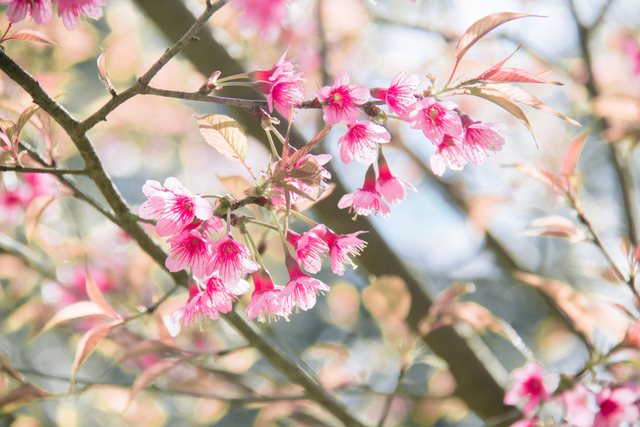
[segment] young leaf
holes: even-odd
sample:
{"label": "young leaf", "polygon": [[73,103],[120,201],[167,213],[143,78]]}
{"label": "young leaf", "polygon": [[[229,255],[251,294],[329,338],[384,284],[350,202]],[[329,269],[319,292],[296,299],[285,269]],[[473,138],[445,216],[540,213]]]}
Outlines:
{"label": "young leaf", "polygon": [[44,34],[30,29],[21,29],[10,37],[4,39],[4,41],[11,40],[18,40],[34,42],[46,44],[59,47],[66,49],[66,48],[57,43],[50,38]]}
{"label": "young leaf", "polygon": [[132,386],[130,392],[130,398],[129,402],[131,402],[135,396],[162,375],[177,365],[176,362],[163,360],[154,364],[141,373]]}
{"label": "young leaf", "polygon": [[117,320],[108,324],[97,326],[91,329],[82,336],[77,348],[72,370],[71,386],[73,386],[75,376],[79,368],[84,361],[93,351],[97,346],[109,333],[113,328],[123,323],[123,320]]}
{"label": "young leaf", "polygon": [[24,384],[21,374],[15,369],[9,360],[4,353],[0,352],[0,366],[1,364],[0,371],[7,372],[8,376],[20,383]]}
{"label": "young leaf", "polygon": [[532,83],[548,83],[556,85],[562,85],[564,84],[556,81],[548,81],[543,79],[524,70],[515,68],[496,68],[498,69],[492,68],[486,71],[475,79],[492,82],[509,82]]}
{"label": "young leaf", "polygon": [[566,149],[563,155],[560,168],[560,175],[570,175],[574,173],[580,155],[587,138],[590,130],[587,130],[573,141],[571,145]]}
{"label": "young leaf", "polygon": [[19,139],[22,130],[26,124],[34,115],[40,108],[40,106],[36,104],[33,104],[30,106],[21,113],[17,121],[13,136],[15,140]]}
{"label": "young leaf", "polygon": [[552,109],[534,96],[520,88],[509,84],[502,85],[496,85],[488,86],[488,88],[501,92],[515,101],[522,104],[535,108],[539,110],[556,116],[563,119],[576,126],[582,127],[578,122]]}
{"label": "young leaf", "polygon": [[44,196],[39,196],[33,199],[25,211],[25,236],[28,242],[31,240],[37,228],[41,216],[45,209],[56,199],[54,195],[42,195]]}
{"label": "young leaf", "polygon": [[247,152],[247,137],[237,121],[227,116],[218,114],[208,114],[210,115],[194,116],[198,121],[200,131],[206,142],[218,150],[223,155],[231,160],[236,161],[244,162]]}
{"label": "young leaf", "polygon": [[299,150],[293,154],[289,160],[289,164],[293,165],[298,162],[301,158],[310,152],[329,132],[334,125],[330,124],[324,127],[321,131],[312,138],[312,140]]}
{"label": "young leaf", "polygon": [[65,307],[54,315],[46,324],[43,329],[43,332],[63,322],[84,317],[93,316],[104,316],[105,314],[101,308],[93,302],[89,301],[81,301]]}
{"label": "young leaf", "polygon": [[86,291],[88,296],[90,300],[96,304],[103,312],[107,316],[116,319],[122,317],[115,312],[108,302],[107,302],[102,293],[92,280],[91,280],[88,269],[86,269]]}
{"label": "young leaf", "polygon": [[103,51],[99,57],[98,56],[97,65],[99,69],[101,78],[100,79],[112,95],[116,95],[117,94],[115,89],[111,83],[109,73],[106,67],[106,50],[103,49]]}
{"label": "young leaf", "polygon": [[514,101],[511,97],[496,89],[485,87],[475,87],[467,89],[471,95],[477,96],[490,101],[498,105],[506,110],[520,120],[528,128],[537,144],[533,130],[529,121],[522,110]]}
{"label": "young leaf", "polygon": [[25,383],[13,389],[5,396],[0,401],[0,413],[11,413],[21,406],[32,402],[38,399],[52,396],[51,394],[31,384]]}
{"label": "young leaf", "polygon": [[472,46],[489,32],[499,26],[509,21],[524,17],[539,17],[541,16],[522,13],[502,12],[504,13],[497,13],[484,17],[476,22],[464,33],[455,49],[454,54],[458,62]]}
{"label": "young leaf", "polygon": [[531,163],[519,163],[511,166],[551,188],[556,188],[556,180],[554,175],[549,172],[545,171]]}

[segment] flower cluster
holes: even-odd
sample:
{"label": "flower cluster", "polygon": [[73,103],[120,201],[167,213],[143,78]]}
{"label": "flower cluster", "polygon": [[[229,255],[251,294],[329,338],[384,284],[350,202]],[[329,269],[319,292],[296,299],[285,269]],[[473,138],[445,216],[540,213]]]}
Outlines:
{"label": "flower cluster", "polygon": [[[52,18],[52,0],[0,0],[0,4],[9,4],[6,13],[8,20],[12,23],[20,22],[25,19],[28,13],[33,19],[36,24],[41,25],[47,24]],[[86,16],[93,19],[99,19],[102,15],[102,10],[100,6],[105,4],[107,0],[53,0],[53,3],[57,3],[57,8],[58,16],[62,17],[65,27],[69,30],[75,29],[78,25],[80,16]]]}
{"label": "flower cluster", "polygon": [[526,400],[523,410],[526,419],[518,422],[512,426],[521,427],[527,426],[531,427],[543,425],[538,416],[544,403],[555,403],[563,407],[562,419],[555,422],[574,427],[617,427],[625,423],[632,426],[640,417],[640,387],[633,383],[615,384],[590,384],[586,385],[580,382],[561,384],[559,376],[545,374],[543,367],[535,361],[529,361],[525,367],[514,371],[512,375],[515,382],[505,395],[504,403],[508,405],[514,405]]}

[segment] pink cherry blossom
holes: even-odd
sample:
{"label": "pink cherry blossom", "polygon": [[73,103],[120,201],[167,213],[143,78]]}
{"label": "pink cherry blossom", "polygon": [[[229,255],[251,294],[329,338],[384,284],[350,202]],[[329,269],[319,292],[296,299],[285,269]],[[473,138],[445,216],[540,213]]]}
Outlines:
{"label": "pink cherry blossom", "polygon": [[141,218],[150,219],[158,219],[156,226],[156,232],[161,236],[167,236],[179,233],[185,227],[191,224],[195,218],[202,220],[212,220],[211,225],[216,228],[222,224],[219,218],[214,218],[212,209],[208,202],[199,196],[194,196],[175,178],[171,177],[166,179],[163,187],[156,181],[148,180],[142,190],[148,198],[139,208],[139,214]]}
{"label": "pink cherry blossom", "polygon": [[375,159],[377,144],[390,142],[391,136],[387,129],[380,125],[375,124],[369,121],[358,122],[357,120],[354,124],[348,126],[347,132],[339,140],[341,159],[345,164],[350,163],[354,157],[359,162],[366,165],[373,163]]}
{"label": "pink cherry blossom", "polygon": [[270,70],[256,70],[249,73],[249,78],[254,81],[276,82],[279,79],[285,77],[293,77],[298,66],[296,57],[285,61],[285,59],[288,49],[287,49],[276,63],[272,67]]}
{"label": "pink cherry blossom", "polygon": [[406,188],[417,191],[411,184],[394,176],[390,171],[385,157],[381,150],[378,157],[378,165],[379,175],[376,183],[376,187],[378,191],[388,203],[394,205],[401,202],[404,198],[406,194],[405,189]]}
{"label": "pink cherry blossom", "polygon": [[287,4],[291,0],[229,0],[229,3],[241,9],[242,13],[239,18],[239,26],[241,31],[244,36],[250,35],[253,31],[257,30],[261,39],[268,41],[273,41],[279,34],[282,21],[286,18],[288,11]]}
{"label": "pink cherry blossom", "polygon": [[375,170],[373,164],[369,168],[365,177],[365,181],[362,188],[358,189],[356,192],[344,195],[340,200],[338,204],[339,209],[348,207],[357,215],[366,216],[373,213],[378,216],[386,218],[390,215],[390,210],[388,205],[383,201],[382,197],[376,188],[376,183]]}
{"label": "pink cherry blossom", "polygon": [[324,231],[320,224],[309,231],[300,235],[289,230],[287,233],[287,241],[295,247],[296,259],[301,262],[305,269],[309,272],[314,274],[320,271],[323,257],[329,250],[329,248],[322,238]]}
{"label": "pink cherry blossom", "polygon": [[589,427],[593,425],[594,419],[594,413],[592,407],[594,402],[589,401],[594,399],[595,395],[586,387],[582,384],[578,383],[570,390],[564,392],[560,395],[560,399],[565,403],[565,419],[569,425],[576,427]]}
{"label": "pink cherry blossom", "polygon": [[432,97],[428,97],[413,104],[412,109],[409,113],[408,118],[410,122],[410,126],[415,129],[422,129],[425,136],[436,146],[441,144],[445,135],[449,135],[454,138],[460,136],[463,131],[460,118],[456,111],[458,107],[455,103],[451,102],[439,101]]}
{"label": "pink cherry blossom", "polygon": [[359,256],[361,251],[366,247],[367,243],[356,236],[367,231],[362,231],[345,235],[338,235],[333,232],[324,225],[318,227],[318,235],[321,235],[323,239],[329,247],[329,252],[332,263],[332,269],[335,274],[343,275],[345,271],[345,264],[350,264],[353,268],[357,268],[348,255]]}
{"label": "pink cherry blossom", "polygon": [[370,92],[368,88],[358,85],[349,84],[350,78],[347,72],[342,71],[336,77],[333,87],[326,86],[322,88],[316,93],[316,97],[322,102],[328,101],[328,104],[323,107],[323,119],[328,124],[336,124],[343,121],[347,124],[352,124],[356,123],[360,111],[358,107],[368,101],[370,97]]}
{"label": "pink cherry blossom", "polygon": [[260,322],[264,322],[266,316],[269,320],[281,317],[287,318],[291,311],[291,307],[285,305],[283,300],[280,298],[280,294],[284,288],[281,286],[274,286],[269,274],[266,270],[262,269],[252,274],[254,285],[254,291],[250,302],[245,311],[250,321],[257,317]]}
{"label": "pink cherry blossom", "polygon": [[329,291],[330,289],[326,284],[303,273],[298,266],[297,262],[291,255],[287,254],[285,261],[286,266],[290,276],[290,280],[281,293],[280,297],[283,301],[287,301],[287,306],[296,306],[301,309],[306,311],[314,306],[316,302],[316,297],[319,292]]}
{"label": "pink cherry blossom", "polygon": [[507,126],[501,123],[490,123],[474,122],[467,114],[461,113],[460,116],[465,133],[462,143],[462,149],[467,159],[474,164],[480,164],[483,159],[483,155],[501,150],[505,142],[504,138],[497,132],[506,128]]}
{"label": "pink cherry blossom", "polygon": [[236,241],[230,233],[215,241],[211,248],[212,254],[207,270],[208,275],[216,270],[220,278],[227,284],[234,285],[239,281],[243,272],[251,273],[258,269],[257,264],[249,259],[251,253],[244,244]]}
{"label": "pink cherry blossom", "polygon": [[205,287],[205,291],[210,301],[212,307],[219,312],[226,313],[232,309],[232,301],[237,300],[236,294],[228,288],[215,272],[214,274],[207,276],[202,280]]}
{"label": "pink cherry blossom", "polygon": [[388,106],[391,113],[395,112],[399,115],[408,115],[411,105],[417,101],[414,93],[419,83],[419,78],[415,75],[407,76],[405,71],[402,71],[393,78],[391,85],[388,89],[380,88],[375,88],[371,89],[371,96],[378,99],[384,100]]}
{"label": "pink cherry blossom", "polygon": [[260,93],[267,94],[267,100],[270,112],[273,112],[274,106],[284,117],[289,118],[291,111],[291,107],[300,104],[304,99],[304,79],[301,77],[303,73],[293,74],[297,64],[295,58],[285,61],[286,51],[276,64],[269,70],[257,70],[250,73],[250,78],[255,81],[254,86]]}
{"label": "pink cherry blossom", "polygon": [[640,418],[639,409],[634,403],[639,397],[637,391],[627,387],[623,386],[612,391],[610,388],[604,388],[600,393],[596,395],[596,404],[600,410],[595,415],[593,427],[618,427],[621,423],[625,421],[632,424]]}
{"label": "pink cherry blossom", "polygon": [[79,16],[86,16],[93,19],[99,19],[102,15],[102,10],[100,6],[105,4],[107,0],[55,0],[58,4],[58,15],[62,17],[64,25],[67,30],[72,30],[76,28],[79,22]]}
{"label": "pink cherry blossom", "polygon": [[640,48],[634,39],[630,38],[626,38],[623,42],[622,46],[626,53],[631,64],[633,72],[636,77],[640,78]]}
{"label": "pink cherry blossom", "polygon": [[538,363],[534,361],[529,361],[525,367],[514,371],[511,375],[515,381],[514,385],[506,392],[504,399],[504,403],[508,405],[515,405],[525,398],[529,398],[524,407],[523,412],[527,417],[531,415],[536,407],[541,403],[551,399],[551,392],[557,387],[559,380],[558,375],[545,375],[544,368]]}
{"label": "pink cherry blossom", "polygon": [[194,319],[197,319],[200,326],[203,320],[206,324],[208,319],[216,320],[219,316],[218,311],[212,307],[206,291],[202,291],[195,280],[191,279],[189,282],[189,298],[187,302],[183,307],[179,308],[172,313],[170,320],[175,323],[182,319],[183,326],[187,327],[192,323]]}
{"label": "pink cherry blossom", "polygon": [[453,170],[462,170],[467,161],[459,140],[454,139],[448,135],[445,135],[443,141],[439,144],[437,149],[430,159],[430,165],[433,173],[439,176],[443,175],[447,167]]}
{"label": "pink cherry blossom", "polygon": [[164,264],[170,272],[176,272],[191,266],[193,274],[197,277],[201,277],[205,274],[206,268],[212,253],[211,248],[212,242],[201,230],[188,227],[166,241],[171,244],[168,256]]}
{"label": "pink cherry blossom", "polygon": [[6,18],[12,23],[16,23],[24,20],[28,12],[31,16],[36,24],[41,25],[46,24],[52,19],[52,8],[50,0],[0,0],[0,4],[9,4],[9,5],[6,11]]}

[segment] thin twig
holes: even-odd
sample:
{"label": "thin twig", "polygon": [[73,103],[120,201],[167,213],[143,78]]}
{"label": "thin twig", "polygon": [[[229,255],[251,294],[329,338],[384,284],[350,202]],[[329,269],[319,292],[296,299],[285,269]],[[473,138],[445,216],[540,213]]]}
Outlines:
{"label": "thin twig", "polygon": [[384,423],[385,422],[390,410],[392,402],[394,398],[400,391],[402,386],[402,382],[407,371],[407,367],[403,365],[400,370],[397,384],[395,389],[393,393],[387,395],[386,398],[383,413],[377,426],[379,427],[383,427]]}
{"label": "thin twig", "polygon": [[87,175],[88,171],[84,169],[67,169],[45,168],[37,168],[20,166],[4,165],[0,165],[0,171],[4,171],[20,173],[44,173],[54,175]]}

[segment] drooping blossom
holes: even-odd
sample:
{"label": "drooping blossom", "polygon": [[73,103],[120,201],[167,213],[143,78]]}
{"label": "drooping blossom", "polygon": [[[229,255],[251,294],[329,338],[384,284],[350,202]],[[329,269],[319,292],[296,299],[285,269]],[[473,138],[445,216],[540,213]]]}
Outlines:
{"label": "drooping blossom", "polygon": [[565,419],[568,424],[575,427],[589,427],[593,425],[595,413],[594,414],[595,394],[582,384],[578,383],[572,389],[564,392],[560,395],[560,400],[564,401],[565,409]]}
{"label": "drooping blossom", "polygon": [[340,146],[341,160],[346,164],[350,163],[354,157],[360,163],[368,165],[374,162],[376,154],[376,148],[378,143],[386,143],[390,141],[391,136],[387,129],[380,125],[375,124],[369,121],[357,121],[353,124],[349,125],[346,133],[340,138],[338,143]]}
{"label": "drooping blossom", "polygon": [[191,266],[193,274],[197,277],[202,277],[205,273],[210,258],[212,253],[212,243],[208,236],[199,229],[191,227],[187,227],[180,232],[167,240],[171,245],[165,265],[169,271],[176,272]]}
{"label": "drooping blossom", "polygon": [[291,107],[300,104],[304,99],[304,80],[301,73],[294,74],[294,71],[297,67],[297,63],[295,58],[285,61],[286,51],[282,56],[270,70],[258,70],[254,71],[249,74],[250,78],[255,81],[254,86],[259,92],[267,95],[267,100],[270,112],[273,112],[274,107],[278,111],[286,118],[290,117]]}
{"label": "drooping blossom", "polygon": [[372,164],[367,171],[363,187],[352,193],[344,195],[340,200],[338,204],[338,208],[349,208],[357,215],[367,216],[372,213],[379,216],[386,218],[390,215],[390,211],[389,207],[376,188],[376,179],[374,165]]}
{"label": "drooping blossom", "polygon": [[411,106],[416,100],[414,93],[419,83],[419,78],[415,75],[407,76],[405,71],[402,71],[393,78],[391,85],[388,89],[380,88],[375,88],[371,89],[371,96],[378,99],[384,100],[388,106],[391,113],[395,113],[401,116],[408,114]]}
{"label": "drooping blossom", "polygon": [[528,400],[524,407],[523,412],[527,417],[531,416],[534,410],[541,402],[545,402],[551,400],[551,392],[555,390],[560,378],[556,375],[546,375],[542,366],[538,363],[534,361],[529,361],[524,368],[518,369],[513,372],[512,376],[515,382],[511,388],[506,393],[504,399],[504,403],[508,405],[514,405],[527,398]]}
{"label": "drooping blossom", "polygon": [[58,4],[57,8],[58,16],[62,17],[64,25],[67,30],[73,30],[78,26],[80,16],[86,16],[93,19],[98,19],[103,15],[102,8],[98,5],[102,5],[106,4],[106,0],[55,0]]}
{"label": "drooping blossom", "polygon": [[306,311],[314,306],[316,302],[316,297],[319,292],[328,292],[330,289],[326,284],[303,273],[300,269],[295,259],[288,253],[285,260],[286,266],[290,276],[290,280],[281,292],[280,297],[283,301],[287,301],[286,305],[290,307],[294,305],[301,309]]}
{"label": "drooping blossom", "polygon": [[288,60],[285,60],[288,50],[288,48],[270,70],[255,70],[249,73],[249,78],[253,81],[275,82],[279,79],[285,77],[291,77],[295,75],[295,71],[298,67],[297,60],[295,57]]}
{"label": "drooping blossom", "polygon": [[447,167],[453,170],[462,170],[467,161],[461,146],[460,140],[455,139],[448,135],[445,135],[443,141],[438,146],[436,152],[430,157],[430,165],[433,173],[439,176],[443,175]]}
{"label": "drooping blossom", "polygon": [[471,162],[476,165],[481,163],[484,155],[501,150],[505,142],[504,138],[497,132],[504,129],[508,126],[501,123],[490,123],[474,122],[468,114],[460,113],[463,128],[465,133],[462,142],[462,149],[467,159]]}
{"label": "drooping blossom", "polygon": [[6,11],[6,18],[12,23],[16,23],[25,19],[28,12],[30,14],[36,24],[41,25],[46,24],[52,19],[52,8],[50,0],[0,0],[0,4],[9,4],[9,5]]}
{"label": "drooping blossom", "polygon": [[376,182],[376,187],[378,191],[388,203],[395,205],[403,200],[406,194],[405,189],[406,188],[417,191],[411,184],[398,178],[391,173],[387,161],[381,149],[378,156],[378,169],[379,175]]}
{"label": "drooping blossom", "polygon": [[596,404],[600,410],[595,414],[593,427],[618,427],[621,423],[626,421],[631,425],[638,420],[640,416],[638,407],[634,403],[639,397],[637,391],[625,386],[614,389],[606,388],[596,395]]}
{"label": "drooping blossom", "polygon": [[196,318],[201,327],[202,320],[207,324],[207,319],[216,320],[219,316],[218,311],[212,307],[206,291],[201,290],[195,280],[192,277],[189,282],[189,298],[186,304],[173,312],[170,319],[173,323],[177,323],[181,318],[182,320],[183,326],[188,327]]}
{"label": "drooping blossom", "polygon": [[291,0],[230,0],[229,3],[241,9],[242,13],[239,18],[239,28],[244,36],[250,35],[253,31],[257,31],[261,39],[268,41],[273,41],[279,34],[282,21],[286,18],[288,13],[287,4]]}
{"label": "drooping blossom", "polygon": [[336,75],[333,87],[326,86],[322,88],[316,93],[316,97],[322,102],[328,101],[328,104],[323,107],[323,119],[328,124],[336,124],[343,121],[347,124],[354,124],[357,120],[360,111],[358,107],[368,101],[370,97],[370,90],[364,86],[360,85],[349,84],[350,78],[347,72],[342,71]]}
{"label": "drooping blossom", "polygon": [[227,288],[226,284],[217,276],[217,272],[207,276],[203,280],[203,284],[205,287],[205,291],[212,307],[219,312],[226,313],[232,310],[232,301],[237,300],[236,293]]}
{"label": "drooping blossom", "polygon": [[222,224],[220,219],[213,216],[212,208],[207,201],[197,195],[193,196],[189,190],[183,187],[178,179],[170,177],[165,180],[163,187],[158,181],[148,180],[143,187],[143,192],[149,198],[139,208],[140,217],[146,219],[158,219],[156,226],[156,232],[161,236],[167,236],[179,233],[181,229],[191,224],[195,218],[202,220],[212,220],[211,225],[217,228],[221,228]]}
{"label": "drooping blossom", "polygon": [[265,318],[277,320],[281,316],[288,320],[287,316],[291,313],[291,307],[285,306],[284,301],[280,298],[280,294],[284,288],[281,286],[274,285],[268,272],[264,268],[252,274],[254,285],[254,291],[250,302],[245,311],[250,321],[257,317],[260,322],[264,322]]}
{"label": "drooping blossom", "polygon": [[300,262],[308,272],[315,274],[321,269],[322,259],[329,250],[328,246],[322,238],[325,232],[322,225],[318,225],[311,230],[300,235],[289,230],[287,233],[287,241],[294,246],[296,259]]}
{"label": "drooping blossom", "polygon": [[366,233],[366,231],[360,231],[355,233],[344,235],[338,235],[323,225],[318,225],[318,235],[321,235],[323,239],[329,247],[329,253],[332,263],[332,269],[335,274],[343,275],[345,271],[345,264],[350,264],[354,269],[356,266],[348,255],[359,256],[361,251],[366,247],[367,243],[357,237],[359,234]]}
{"label": "drooping blossom", "polygon": [[219,278],[230,285],[235,285],[240,279],[243,272],[251,273],[258,269],[257,264],[249,259],[251,253],[244,244],[235,240],[231,234],[229,233],[216,241],[211,247],[212,253],[207,270],[208,275],[217,270]]}
{"label": "drooping blossom", "polygon": [[463,131],[460,118],[456,110],[458,107],[454,102],[438,101],[432,97],[428,97],[413,104],[412,109],[408,115],[411,127],[415,129],[422,129],[424,134],[433,144],[437,146],[442,143],[444,136],[448,135],[454,138],[459,137]]}

